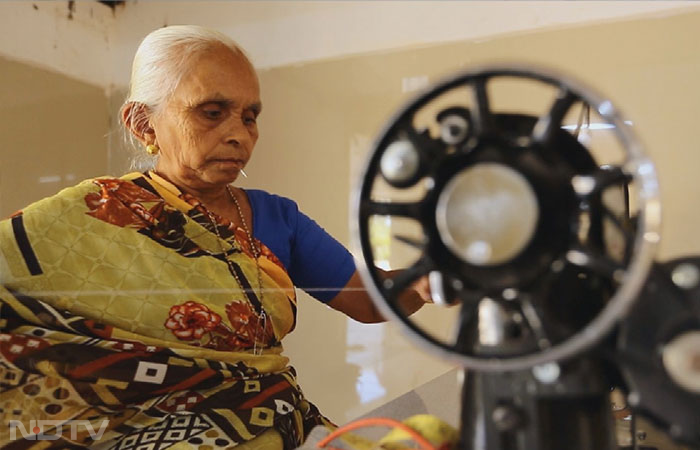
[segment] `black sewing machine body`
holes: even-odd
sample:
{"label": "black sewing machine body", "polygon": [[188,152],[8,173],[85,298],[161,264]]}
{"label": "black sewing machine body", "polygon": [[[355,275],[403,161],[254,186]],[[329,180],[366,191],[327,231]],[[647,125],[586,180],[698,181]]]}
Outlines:
{"label": "black sewing machine body", "polygon": [[635,414],[643,416],[663,430],[676,442],[697,447],[700,442],[700,397],[678,385],[664,366],[664,350],[673,338],[699,328],[700,294],[697,287],[689,290],[678,286],[672,282],[673,270],[688,264],[700,268],[700,258],[695,257],[654,265],[648,280],[628,317],[599,345],[573,359],[528,370],[498,373],[469,372],[465,376],[462,398],[462,447],[469,449],[568,449],[572,450],[617,449],[618,445],[611,401],[611,390],[614,386],[626,394],[628,408],[623,413],[630,422],[630,442],[637,443]]}

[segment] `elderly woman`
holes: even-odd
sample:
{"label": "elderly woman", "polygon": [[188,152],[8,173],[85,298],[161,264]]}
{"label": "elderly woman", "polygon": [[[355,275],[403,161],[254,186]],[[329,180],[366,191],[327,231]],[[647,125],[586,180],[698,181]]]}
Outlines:
{"label": "elderly woman", "polygon": [[[245,190],[232,186],[251,157],[258,137],[257,119],[262,109],[256,72],[240,48],[222,34],[196,26],[171,26],[151,33],[141,44],[134,58],[130,94],[122,110],[123,124],[146,151],[157,158],[154,170],[113,178],[94,178],[31,205],[0,224],[0,416],[0,442],[10,446],[96,446],[114,449],[188,447],[296,448],[314,425],[330,424],[303,395],[282,352],[281,339],[294,328],[296,308],[295,285],[309,290],[317,299],[361,322],[382,321],[361,285],[350,254],[313,221],[299,211],[294,201],[258,190]],[[415,311],[424,301],[415,290],[401,298],[407,311]],[[24,434],[56,436],[54,441],[20,439]],[[74,425],[59,431],[54,427],[63,422]]]}

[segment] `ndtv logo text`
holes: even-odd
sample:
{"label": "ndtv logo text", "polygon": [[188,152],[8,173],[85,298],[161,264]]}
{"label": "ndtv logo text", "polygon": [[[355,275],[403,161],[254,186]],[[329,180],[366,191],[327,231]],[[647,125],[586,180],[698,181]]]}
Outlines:
{"label": "ndtv logo text", "polygon": [[[13,420],[9,421],[10,433],[10,440],[17,440],[17,430],[20,429],[21,438],[29,440],[55,440],[63,436],[63,432],[64,428],[70,430],[70,439],[76,441],[79,430],[86,430],[93,440],[100,440],[110,421],[104,419],[96,432],[92,422],[88,420],[71,420],[67,421],[53,420],[30,420],[28,430],[21,421]],[[52,430],[51,434],[44,434],[44,430]]]}

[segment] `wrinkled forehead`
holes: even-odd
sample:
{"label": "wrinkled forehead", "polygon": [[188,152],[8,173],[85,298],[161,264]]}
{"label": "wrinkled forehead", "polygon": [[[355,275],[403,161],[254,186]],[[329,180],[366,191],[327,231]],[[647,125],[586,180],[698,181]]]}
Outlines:
{"label": "wrinkled forehead", "polygon": [[260,103],[260,92],[258,79],[255,69],[247,58],[242,52],[231,49],[223,45],[217,45],[201,51],[189,58],[176,88],[172,95],[172,99],[180,102],[191,103],[198,101],[203,101],[215,94],[229,96],[232,101],[244,103]]}

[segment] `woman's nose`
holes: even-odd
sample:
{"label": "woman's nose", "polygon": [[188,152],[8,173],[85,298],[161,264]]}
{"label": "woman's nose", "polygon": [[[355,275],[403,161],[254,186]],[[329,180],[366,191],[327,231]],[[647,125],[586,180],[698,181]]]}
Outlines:
{"label": "woman's nose", "polygon": [[226,123],[226,132],[225,139],[226,143],[235,146],[239,146],[249,144],[251,139],[250,132],[242,121],[241,117],[237,115],[233,115]]}
{"label": "woman's nose", "polygon": [[239,139],[235,137],[228,137],[226,140],[227,144],[232,145],[237,147],[241,145],[241,143]]}

